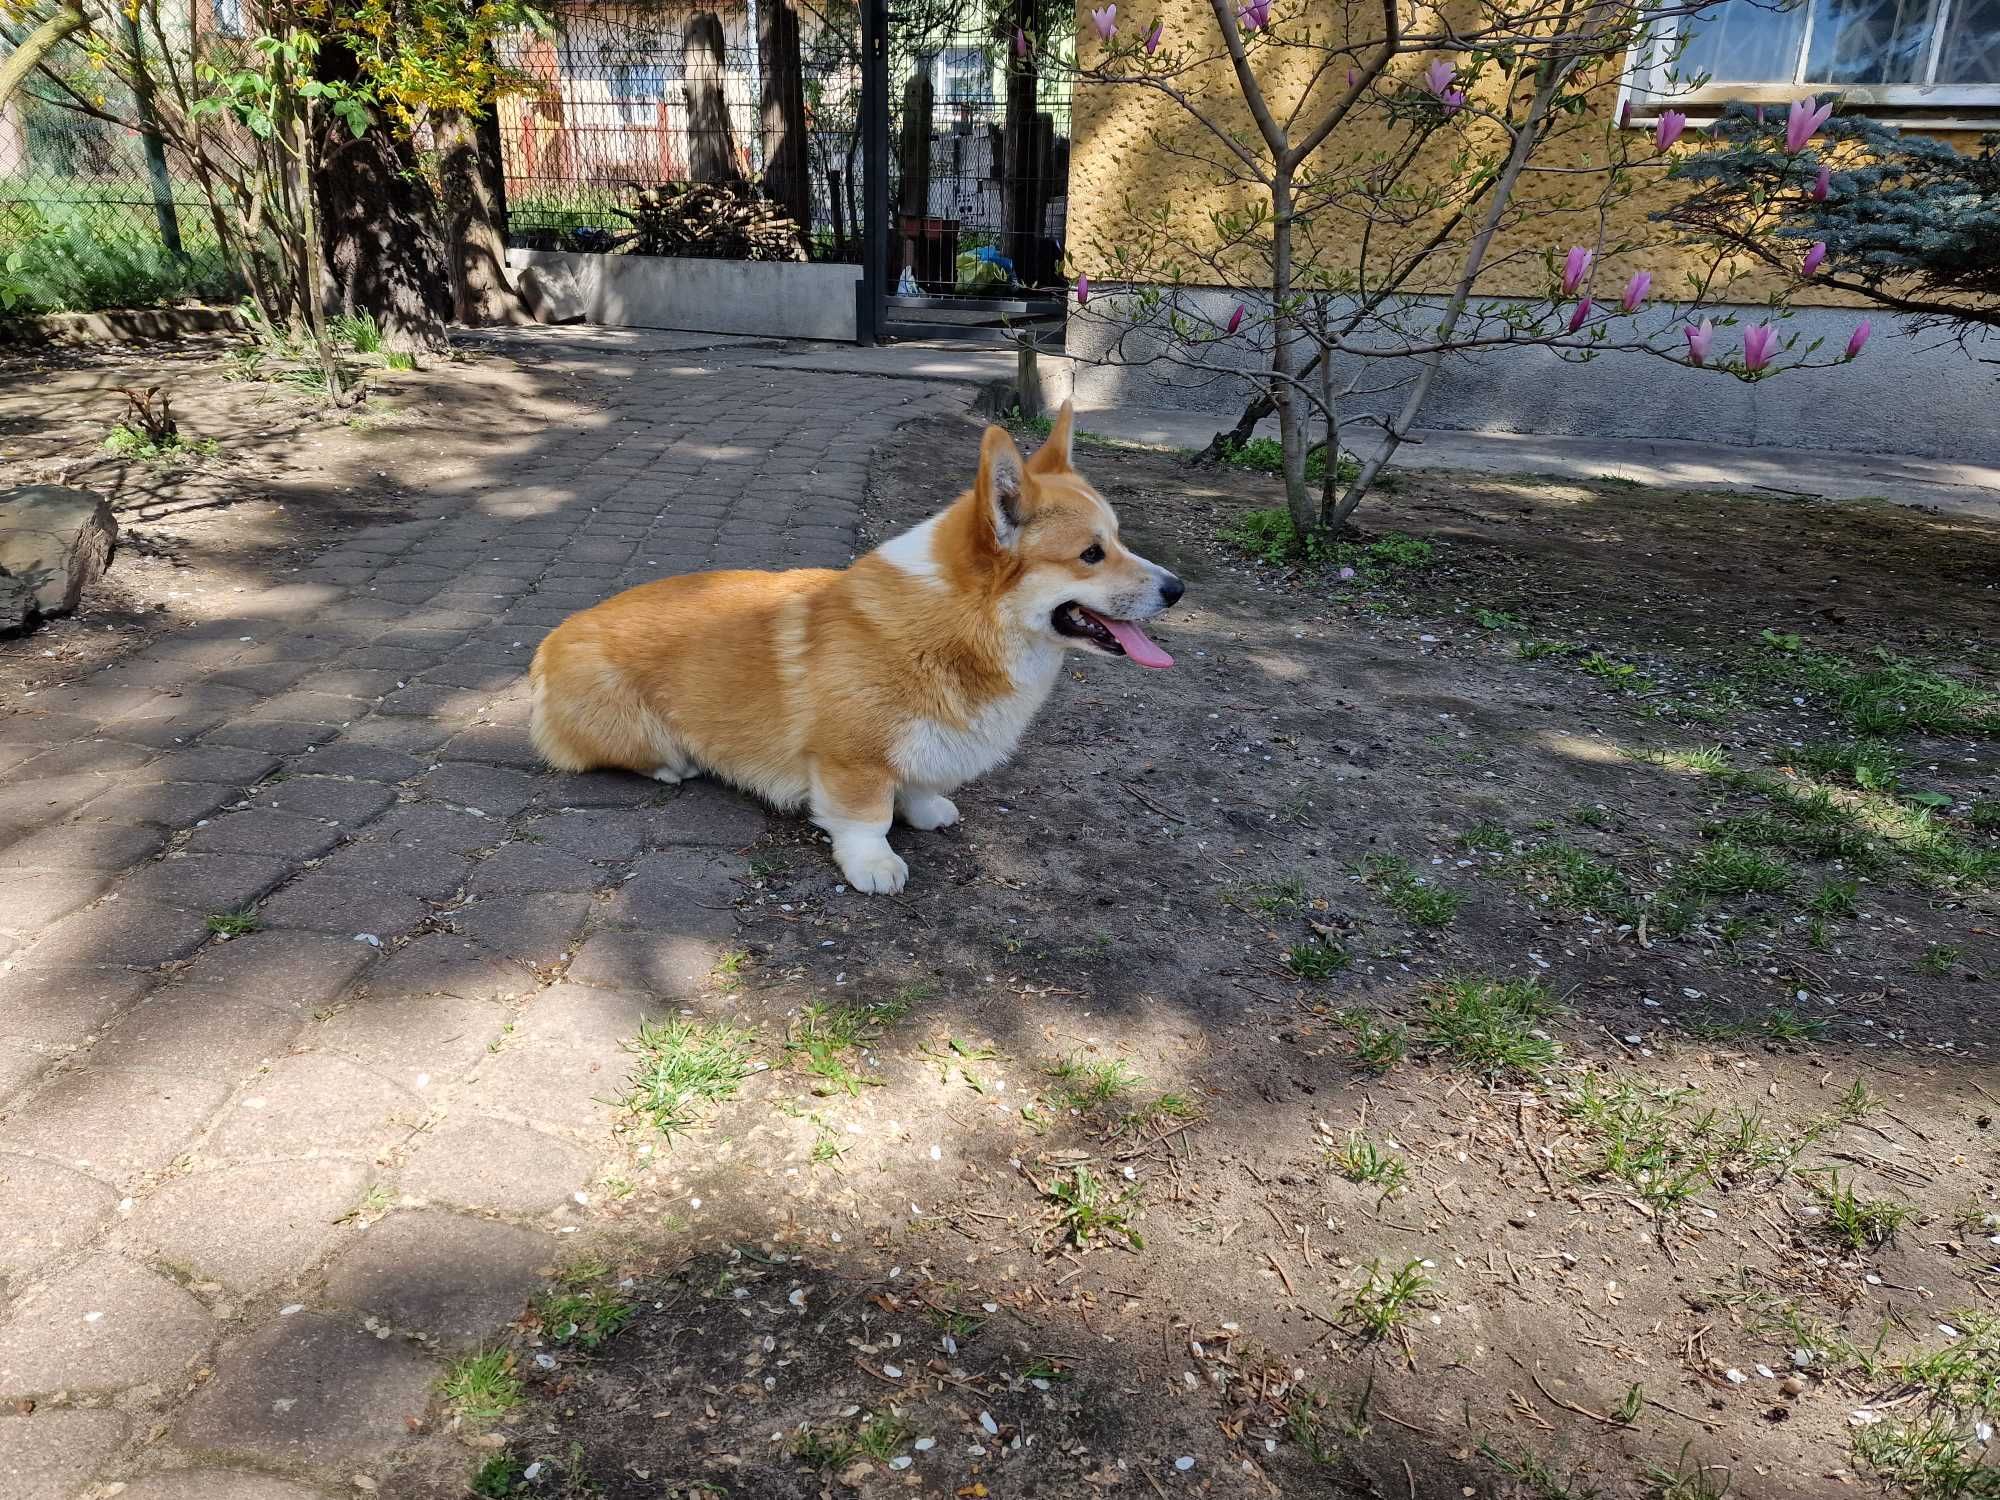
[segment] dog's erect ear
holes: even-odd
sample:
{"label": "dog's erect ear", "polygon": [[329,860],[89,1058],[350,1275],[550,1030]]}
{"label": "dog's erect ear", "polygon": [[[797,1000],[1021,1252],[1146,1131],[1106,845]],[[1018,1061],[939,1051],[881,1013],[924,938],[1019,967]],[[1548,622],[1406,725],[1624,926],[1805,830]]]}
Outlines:
{"label": "dog's erect ear", "polygon": [[1024,517],[1024,462],[1011,436],[1000,426],[989,426],[983,439],[976,491],[983,513],[988,517],[995,540],[1001,547],[1011,547],[1020,530]]}
{"label": "dog's erect ear", "polygon": [[1065,401],[1054,420],[1049,435],[1030,460],[1027,466],[1029,471],[1038,474],[1060,472],[1070,469],[1074,413],[1072,401]]}

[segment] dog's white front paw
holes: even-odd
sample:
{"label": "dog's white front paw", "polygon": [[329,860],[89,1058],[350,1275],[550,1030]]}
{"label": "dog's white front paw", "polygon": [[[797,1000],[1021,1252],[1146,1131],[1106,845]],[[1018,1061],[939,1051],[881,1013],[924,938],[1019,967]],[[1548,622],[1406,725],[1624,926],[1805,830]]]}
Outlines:
{"label": "dog's white front paw", "polygon": [[835,849],[836,862],[850,885],[857,891],[868,894],[893,894],[903,890],[908,874],[908,865],[893,851],[885,839],[837,845]]}
{"label": "dog's white front paw", "polygon": [[935,830],[959,822],[960,814],[955,804],[944,796],[926,792],[906,791],[900,795],[900,807],[904,821],[911,827],[920,830]]}
{"label": "dog's white front paw", "polygon": [[649,773],[652,779],[668,785],[677,785],[685,779],[686,772],[679,766],[663,765],[656,768]]}

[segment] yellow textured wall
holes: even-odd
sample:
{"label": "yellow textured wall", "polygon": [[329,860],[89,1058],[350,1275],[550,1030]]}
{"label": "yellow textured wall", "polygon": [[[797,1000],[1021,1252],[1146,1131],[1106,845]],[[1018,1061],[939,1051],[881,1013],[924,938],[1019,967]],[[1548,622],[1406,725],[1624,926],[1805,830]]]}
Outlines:
{"label": "yellow textured wall", "polygon": [[[1189,152],[1217,155],[1223,149],[1174,102],[1153,89],[1079,81],[1074,104],[1067,247],[1073,267],[1102,280],[1117,276],[1111,247],[1136,241],[1127,201],[1144,213],[1169,209],[1175,231],[1208,255],[1219,243],[1209,215],[1263,198],[1262,188],[1228,183],[1217,170],[1190,158]],[[1666,246],[1672,228],[1647,220],[1684,190],[1653,170],[1634,174],[1630,193],[1598,216],[1605,173],[1533,176],[1517,189],[1516,203],[1539,209],[1517,232],[1501,234],[1479,288],[1488,295],[1538,295],[1548,287],[1543,251],[1561,254],[1572,244],[1650,243],[1659,247],[1607,258],[1594,280],[1599,297],[1615,296],[1632,269],[1652,270],[1655,296],[1670,297],[1685,287],[1685,274],[1707,268],[1701,252]],[[1143,35],[1156,15],[1164,21],[1168,47],[1185,38],[1190,51],[1220,50],[1216,19],[1205,0],[1127,0],[1120,5],[1120,37]],[[1225,58],[1205,67],[1189,79],[1209,117],[1255,141],[1256,130]],[[1313,57],[1300,49],[1255,48],[1259,77],[1274,105],[1290,109],[1298,100]],[[1324,218],[1314,227],[1315,251],[1322,265],[1353,270],[1364,225],[1353,216]],[[1392,139],[1387,133],[1343,124],[1314,164],[1354,161]],[[1585,129],[1536,159],[1542,166],[1579,166],[1602,158],[1604,136]],[[1452,170],[1453,133],[1444,131],[1415,170],[1437,176]],[[1079,63],[1091,67],[1103,50],[1089,24],[1090,0],[1079,0]],[[1497,156],[1506,150],[1504,135],[1491,121],[1469,126],[1482,156]],[[1436,273],[1419,291],[1445,291],[1460,257],[1439,257]],[[1628,131],[1636,158],[1652,160],[1650,126]],[[1737,283],[1734,300],[1760,299],[1769,284],[1753,277]],[[1429,58],[1402,58],[1395,64],[1395,75],[1416,81]],[[1335,99],[1345,77],[1324,78],[1310,106]],[[1181,279],[1201,284],[1220,280],[1190,261]],[[1256,280],[1255,260],[1237,259],[1231,276]],[[1615,90],[1599,89],[1603,127],[1615,106]],[[1841,304],[1843,296],[1806,292],[1800,303]],[[1558,197],[1579,209],[1553,211]],[[1377,225],[1375,243],[1394,236]]]}

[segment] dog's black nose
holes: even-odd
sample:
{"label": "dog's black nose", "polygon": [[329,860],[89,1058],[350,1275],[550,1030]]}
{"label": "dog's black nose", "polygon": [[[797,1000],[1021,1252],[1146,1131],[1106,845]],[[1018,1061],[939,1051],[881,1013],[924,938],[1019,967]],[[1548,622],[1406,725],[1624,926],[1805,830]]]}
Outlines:
{"label": "dog's black nose", "polygon": [[1160,590],[1165,606],[1171,607],[1183,596],[1185,589],[1182,580],[1176,575],[1169,573],[1161,581]]}

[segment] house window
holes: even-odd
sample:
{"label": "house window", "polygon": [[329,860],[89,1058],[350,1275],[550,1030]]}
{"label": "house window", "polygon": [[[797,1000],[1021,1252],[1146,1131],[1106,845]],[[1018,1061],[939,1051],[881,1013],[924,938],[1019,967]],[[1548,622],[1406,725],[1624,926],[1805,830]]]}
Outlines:
{"label": "house window", "polygon": [[991,66],[984,50],[976,46],[947,46],[937,57],[934,86],[938,100],[953,102],[986,100],[992,96]]}
{"label": "house window", "polygon": [[2000,110],[2000,0],[1805,0],[1788,8],[1774,8],[1764,0],[1725,0],[1699,16],[1662,22],[1641,65],[1634,102],[1654,107],[1719,105],[1734,100],[1784,99],[1809,90],[1840,91],[1848,107],[1897,107],[1991,116]]}

